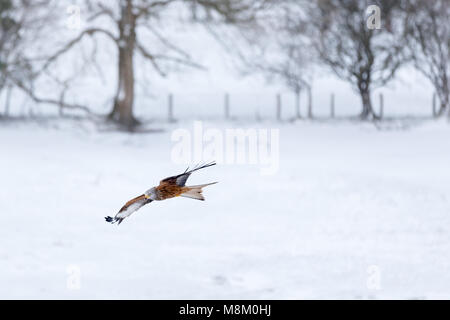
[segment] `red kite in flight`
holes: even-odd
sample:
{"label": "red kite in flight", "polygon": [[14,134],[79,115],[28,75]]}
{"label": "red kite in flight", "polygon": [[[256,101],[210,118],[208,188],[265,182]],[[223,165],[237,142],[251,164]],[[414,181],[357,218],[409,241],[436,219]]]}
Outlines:
{"label": "red kite in flight", "polygon": [[147,204],[153,201],[160,201],[180,196],[204,201],[205,200],[202,194],[202,188],[217,183],[217,182],[193,186],[185,186],[185,184],[190,175],[195,171],[215,165],[217,163],[213,162],[202,166],[198,166],[191,170],[188,167],[185,172],[181,174],[163,179],[159,185],[148,190],[143,194],[127,202],[114,217],[105,217],[105,220],[113,224],[117,222],[119,224],[126,218]]}

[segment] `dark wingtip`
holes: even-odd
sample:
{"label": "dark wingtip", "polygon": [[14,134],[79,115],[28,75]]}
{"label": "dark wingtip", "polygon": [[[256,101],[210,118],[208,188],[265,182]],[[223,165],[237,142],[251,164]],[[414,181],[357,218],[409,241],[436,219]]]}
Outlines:
{"label": "dark wingtip", "polygon": [[113,223],[114,219],[112,217],[108,216],[106,217],[105,218],[106,222]]}
{"label": "dark wingtip", "polygon": [[212,161],[212,162],[204,164],[205,165],[198,165],[196,169],[196,170],[205,168],[210,167],[216,165],[216,161]]}

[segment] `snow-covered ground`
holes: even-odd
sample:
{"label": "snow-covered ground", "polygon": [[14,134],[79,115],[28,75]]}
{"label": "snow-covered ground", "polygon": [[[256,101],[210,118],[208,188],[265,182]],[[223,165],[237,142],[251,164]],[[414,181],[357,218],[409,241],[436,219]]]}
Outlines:
{"label": "snow-covered ground", "polygon": [[2,220],[0,227],[0,298],[97,298],[128,299],[135,298],[204,299],[404,298],[408,299],[450,298],[450,126],[443,122],[429,122],[403,129],[379,130],[369,124],[348,123],[261,123],[257,124],[208,122],[204,127],[280,128],[279,171],[274,175],[261,175],[259,166],[223,164],[198,172],[190,177],[189,184],[221,181],[205,190],[206,202],[183,198],[151,203],[123,222],[120,226],[107,224],[103,216],[113,215],[126,201],[158,183],[160,179],[183,171],[186,166],[173,163],[171,133],[177,127],[192,128],[191,122],[160,126],[167,130],[161,133],[135,134],[100,132],[85,124],[79,127],[74,123],[54,122],[62,128],[46,128],[34,124],[0,122],[0,209]]}

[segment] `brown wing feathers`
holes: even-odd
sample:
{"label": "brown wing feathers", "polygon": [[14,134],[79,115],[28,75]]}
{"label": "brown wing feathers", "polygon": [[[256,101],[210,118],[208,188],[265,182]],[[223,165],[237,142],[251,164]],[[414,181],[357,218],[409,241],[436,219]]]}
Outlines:
{"label": "brown wing feathers", "polygon": [[120,209],[119,213],[122,212],[128,208],[129,206],[138,201],[146,200],[144,194],[141,195],[129,201]]}

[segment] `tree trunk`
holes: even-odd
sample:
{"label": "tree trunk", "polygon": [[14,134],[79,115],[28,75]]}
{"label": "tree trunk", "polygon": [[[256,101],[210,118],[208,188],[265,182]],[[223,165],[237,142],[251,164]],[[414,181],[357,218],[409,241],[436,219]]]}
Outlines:
{"label": "tree trunk", "polygon": [[110,117],[113,120],[124,126],[131,127],[137,124],[137,120],[133,117],[134,89],[134,81],[133,58],[133,53],[131,49],[125,48],[120,48],[119,53],[118,70],[119,68],[117,92],[114,103],[113,111],[111,112]]}
{"label": "tree trunk", "polygon": [[446,106],[443,108],[448,110],[448,117],[450,121],[450,102],[447,97],[447,99]]}
{"label": "tree trunk", "polygon": [[372,107],[370,95],[368,92],[362,91],[361,90],[360,94],[362,102],[362,111],[360,115],[360,118],[363,120],[367,120],[369,117],[371,113]]}
{"label": "tree trunk", "polygon": [[446,110],[448,113],[448,117],[450,120],[450,96],[448,91],[442,93],[441,105],[441,109],[442,113],[445,113]]}
{"label": "tree trunk", "polygon": [[447,97],[447,101],[441,102],[441,109],[443,114],[445,114],[445,111],[447,111],[448,118],[450,119],[450,103]]}
{"label": "tree trunk", "polygon": [[444,94],[444,96],[439,95],[439,99],[440,105],[438,111],[433,110],[434,114],[434,117],[438,118],[442,116],[448,111],[448,116],[450,119],[449,97]]}
{"label": "tree trunk", "polygon": [[[446,104],[441,102],[438,111],[435,111],[434,116],[434,117],[439,118],[444,115],[447,108]],[[449,115],[450,117],[450,112]]]}
{"label": "tree trunk", "polygon": [[450,86],[448,80],[448,76],[446,73],[443,78],[442,87],[443,88],[442,93],[441,104],[441,108],[443,111],[448,110],[448,118],[450,121]]}
{"label": "tree trunk", "polygon": [[361,98],[362,104],[362,111],[360,115],[361,120],[370,120],[375,119],[375,120],[379,119],[379,116],[374,112],[371,98],[370,91],[367,85],[365,86],[359,86],[359,90]]}
{"label": "tree trunk", "polygon": [[118,22],[120,34],[120,38],[118,42],[118,49],[119,53],[118,62],[118,81],[117,90],[114,102],[114,106],[112,111],[109,116],[110,119],[130,129],[139,123],[133,116],[134,90],[134,75],[133,60],[136,36],[135,31],[135,18],[132,12],[132,5],[131,0],[127,0],[126,6],[122,7],[120,22]]}

